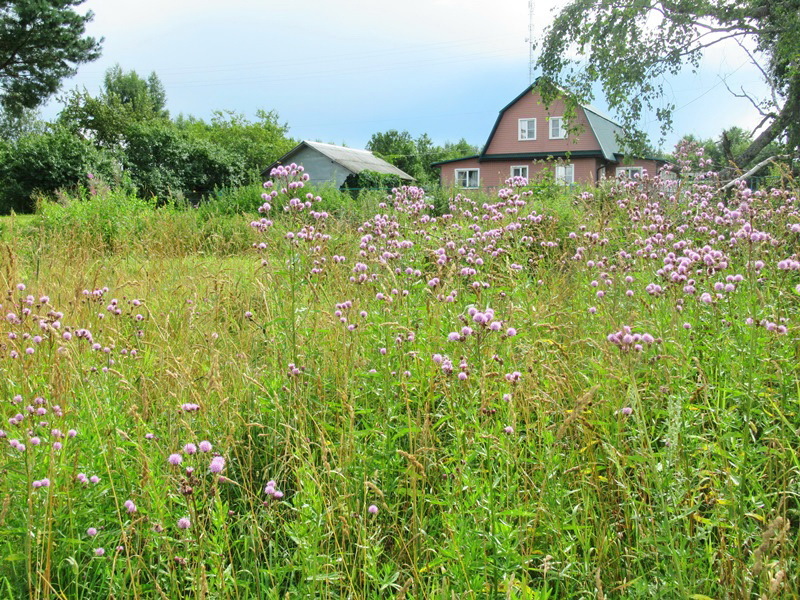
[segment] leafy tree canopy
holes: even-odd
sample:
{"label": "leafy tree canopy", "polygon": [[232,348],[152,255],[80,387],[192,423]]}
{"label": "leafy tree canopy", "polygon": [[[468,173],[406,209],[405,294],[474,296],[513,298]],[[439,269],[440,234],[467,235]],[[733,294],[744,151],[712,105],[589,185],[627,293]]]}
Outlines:
{"label": "leafy tree canopy", "polygon": [[442,146],[435,145],[427,134],[423,133],[415,140],[408,131],[390,130],[373,134],[367,145],[367,149],[412,176],[421,184],[427,184],[438,183],[439,171],[430,164],[440,161],[458,158],[478,153],[478,148],[470,144],[463,138],[455,143],[447,142]]}
{"label": "leafy tree canopy", "polygon": [[[709,138],[703,139],[691,134],[683,136],[681,141],[694,142],[703,147],[705,156],[713,161],[712,166],[717,172],[732,166],[735,157],[740,155],[749,147],[753,140],[751,133],[741,127],[735,126],[723,131],[719,137],[715,139]],[[777,142],[772,142],[760,151],[752,162],[759,163],[769,157],[780,153],[782,149]],[[769,165],[765,165],[759,172],[753,174],[762,174],[767,172]]]}
{"label": "leafy tree canopy", "polygon": [[35,108],[58,90],[63,79],[75,74],[79,65],[99,58],[101,41],[85,35],[85,26],[93,17],[91,11],[82,16],[73,9],[85,0],[0,0],[0,104],[7,111],[15,115],[27,108]]}
{"label": "leafy tree canopy", "polygon": [[671,126],[674,104],[663,104],[663,92],[667,76],[676,74],[686,66],[697,70],[704,50],[725,40],[738,41],[759,67],[773,93],[767,98],[755,98],[743,91],[763,115],[764,129],[732,161],[740,170],[753,162],[763,149],[777,139],[796,155],[800,146],[800,0],[657,0],[650,2],[635,0],[572,0],[560,12],[545,33],[542,51],[537,63],[543,74],[539,88],[547,102],[566,91],[570,104],[592,101],[592,84],[599,82],[611,109],[618,113],[630,135],[628,145],[634,152],[644,139],[636,129],[644,110],[655,111],[665,133]]}
{"label": "leafy tree canopy", "polygon": [[76,132],[80,132],[92,138],[98,145],[109,148],[114,148],[120,145],[124,139],[127,131],[133,124],[158,120],[167,120],[169,116],[166,106],[166,95],[163,85],[154,71],[146,80],[132,70],[125,72],[118,64],[106,71],[103,86],[99,95],[93,96],[86,90],[74,90],[65,99],[65,106],[59,116],[59,123]]}
{"label": "leafy tree canopy", "polygon": [[291,150],[297,143],[287,136],[289,125],[280,123],[278,114],[274,111],[259,110],[256,114],[256,121],[251,121],[242,114],[232,111],[215,111],[210,122],[192,117],[178,117],[175,124],[192,137],[212,143],[241,158],[250,176],[254,181],[260,178],[261,170]]}

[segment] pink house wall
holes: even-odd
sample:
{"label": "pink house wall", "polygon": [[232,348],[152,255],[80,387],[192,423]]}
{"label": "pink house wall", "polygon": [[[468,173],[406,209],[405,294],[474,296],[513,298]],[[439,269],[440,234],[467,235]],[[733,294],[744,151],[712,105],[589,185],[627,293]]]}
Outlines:
{"label": "pink house wall", "polygon": [[[504,112],[485,154],[529,153],[536,152],[562,152],[588,150],[600,150],[600,146],[590,127],[583,109],[578,107],[574,125],[581,127],[581,133],[577,136],[571,136],[564,139],[550,139],[549,116],[564,116],[564,102],[556,99],[547,111],[539,101],[539,96],[532,93],[527,93]],[[519,119],[529,119],[536,118],[536,139],[519,141]]]}
{"label": "pink house wall", "polygon": [[552,174],[549,176],[554,178],[555,164],[574,164],[574,179],[576,183],[591,184],[596,181],[596,175],[600,160],[595,158],[577,158],[561,163],[554,161],[548,163],[541,161],[511,160],[478,162],[478,158],[473,158],[441,165],[441,176],[440,181],[443,186],[455,186],[455,170],[480,168],[479,188],[494,188],[503,186],[506,179],[510,177],[512,166],[529,166],[529,179],[535,178],[542,170],[549,168]]}

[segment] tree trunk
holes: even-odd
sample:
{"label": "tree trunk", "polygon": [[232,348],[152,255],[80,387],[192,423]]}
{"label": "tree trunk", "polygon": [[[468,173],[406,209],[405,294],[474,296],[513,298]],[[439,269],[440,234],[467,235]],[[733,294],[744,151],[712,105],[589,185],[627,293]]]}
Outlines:
{"label": "tree trunk", "polygon": [[800,99],[790,94],[780,112],[768,127],[738,156],[734,160],[735,167],[727,167],[722,170],[720,174],[723,180],[735,177],[737,173],[741,173],[746,167],[752,163],[761,151],[787,129],[791,119],[795,117],[800,108]]}

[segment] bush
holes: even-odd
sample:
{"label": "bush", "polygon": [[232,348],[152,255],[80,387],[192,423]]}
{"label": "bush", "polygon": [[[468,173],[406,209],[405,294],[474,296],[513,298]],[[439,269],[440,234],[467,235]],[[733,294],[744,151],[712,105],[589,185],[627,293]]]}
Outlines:
{"label": "bush", "polygon": [[11,211],[29,213],[35,210],[35,198],[37,194],[49,195],[62,188],[77,188],[87,181],[87,174],[92,173],[110,175],[113,170],[113,158],[106,152],[96,149],[92,144],[62,128],[55,128],[46,132],[27,135],[12,143],[6,143],[0,151],[0,213],[7,214]]}
{"label": "bush", "polygon": [[149,122],[132,125],[126,135],[127,146],[124,151],[124,162],[139,193],[144,196],[169,197],[173,195],[183,195],[197,199],[219,187],[240,185],[245,179],[245,166],[240,158],[209,142],[192,138],[169,123]]}
{"label": "bush", "polygon": [[402,187],[406,182],[396,175],[384,174],[369,170],[365,170],[358,174],[352,174],[346,178],[345,182],[342,184],[341,189],[350,193],[353,197],[357,197],[359,190],[384,190],[388,193],[393,188]]}

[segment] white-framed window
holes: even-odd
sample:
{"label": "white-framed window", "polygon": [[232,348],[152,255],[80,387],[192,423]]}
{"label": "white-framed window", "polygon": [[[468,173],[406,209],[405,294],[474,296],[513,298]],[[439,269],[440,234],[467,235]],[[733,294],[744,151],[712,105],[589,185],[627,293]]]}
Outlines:
{"label": "white-framed window", "polygon": [[480,174],[479,176],[480,169],[455,169],[455,178],[456,186],[464,188],[479,188]]}
{"label": "white-framed window", "polygon": [[635,177],[641,177],[643,173],[643,167],[631,166],[633,167],[616,167],[616,178],[625,178],[632,179]]}
{"label": "white-framed window", "polygon": [[518,141],[532,140],[536,140],[536,118],[518,119]]}
{"label": "white-framed window", "polygon": [[566,131],[564,127],[563,117],[549,117],[549,139],[566,139]]}
{"label": "white-framed window", "polygon": [[510,170],[511,177],[523,177],[528,179],[528,175],[529,171],[527,165],[521,165],[519,166],[512,166]]}
{"label": "white-framed window", "polygon": [[561,165],[555,165],[555,181],[562,184],[566,185],[570,185],[574,183],[574,164],[565,164]]}

